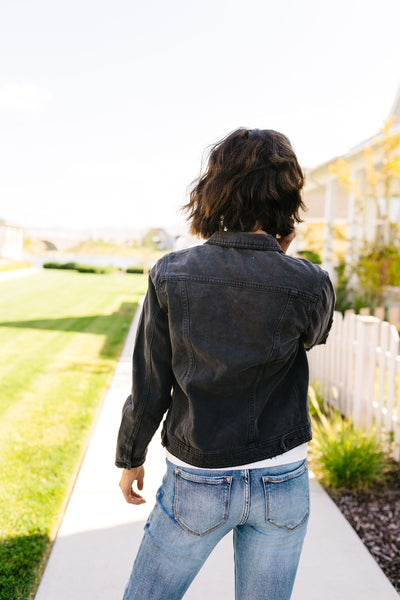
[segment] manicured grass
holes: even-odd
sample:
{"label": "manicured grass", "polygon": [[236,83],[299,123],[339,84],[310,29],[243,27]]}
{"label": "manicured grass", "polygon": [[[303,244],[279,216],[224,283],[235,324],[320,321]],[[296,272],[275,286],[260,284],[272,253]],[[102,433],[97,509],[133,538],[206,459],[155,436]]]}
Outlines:
{"label": "manicured grass", "polygon": [[0,600],[26,600],[33,593],[50,545],[71,480],[79,462],[92,421],[112,374],[140,296],[146,290],[147,278],[140,275],[87,275],[71,272],[48,271],[41,274],[0,283]]}

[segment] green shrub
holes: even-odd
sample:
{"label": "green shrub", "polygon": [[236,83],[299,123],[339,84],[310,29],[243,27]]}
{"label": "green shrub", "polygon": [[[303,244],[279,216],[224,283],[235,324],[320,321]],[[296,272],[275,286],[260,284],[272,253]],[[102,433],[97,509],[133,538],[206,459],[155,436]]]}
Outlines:
{"label": "green shrub", "polygon": [[[361,308],[368,308],[373,312],[377,306],[381,306],[384,300],[384,286],[400,286],[400,259],[398,246],[392,245],[376,247],[371,245],[365,245],[356,264],[346,264],[342,258],[335,267],[336,277],[335,291],[336,295],[336,310],[343,313],[350,308],[354,308],[357,314]],[[352,288],[350,282],[353,278],[356,288]]]}
{"label": "green shrub", "polygon": [[76,270],[81,273],[86,273],[105,274],[109,274],[115,271],[116,270],[114,267],[110,266],[105,267],[89,265],[81,264],[77,264],[76,266]]}
{"label": "green shrub", "polygon": [[310,457],[313,470],[322,483],[331,488],[359,490],[372,487],[386,480],[389,470],[389,460],[380,442],[375,428],[371,428],[367,431],[355,426],[352,421],[344,418],[339,412],[332,409],[326,415],[316,404],[312,402],[315,415],[312,419],[313,435],[313,440],[310,447]]}
{"label": "green shrub", "polygon": [[53,269],[72,270],[76,270],[78,265],[74,262],[61,263],[57,262],[47,262],[43,264],[43,268],[48,269]]}
{"label": "green shrub", "polygon": [[321,259],[320,254],[312,250],[303,250],[299,252],[300,256],[315,264],[321,264]]}
{"label": "green shrub", "polygon": [[77,271],[81,273],[96,273],[100,272],[100,267],[96,267],[91,265],[79,264],[78,264],[76,268]]}
{"label": "green shrub", "polygon": [[347,310],[353,307],[354,301],[354,291],[350,287],[350,275],[348,274],[345,261],[342,258],[334,268],[336,275],[336,282],[335,289],[336,299],[335,310],[343,313]]}
{"label": "green shrub", "polygon": [[126,273],[131,274],[142,274],[144,273],[144,269],[143,267],[133,266],[132,267],[128,267],[126,270]]}
{"label": "green shrub", "polygon": [[61,264],[57,262],[47,262],[43,264],[43,268],[46,269],[59,269],[61,268]]}
{"label": "green shrub", "polygon": [[117,270],[117,269],[112,266],[105,266],[107,267],[89,265],[83,264],[79,264],[75,262],[60,263],[54,262],[48,262],[43,264],[43,268],[51,269],[73,270],[82,273],[109,274]]}
{"label": "green shrub", "polygon": [[389,246],[371,247],[366,246],[355,269],[363,295],[367,302],[367,306],[374,308],[381,305],[384,297],[384,287],[388,285],[398,286],[400,282],[400,270],[399,249],[397,245],[387,245]]}
{"label": "green shrub", "polygon": [[319,419],[319,415],[322,414],[326,415],[326,410],[323,398],[318,383],[314,382],[313,384],[309,386],[308,391],[308,395],[310,415],[314,419]]}
{"label": "green shrub", "polygon": [[61,264],[59,268],[61,269],[70,270],[76,270],[78,266],[76,262],[69,262]]}
{"label": "green shrub", "polygon": [[388,273],[388,285],[400,287],[400,258],[398,254],[394,256],[389,266]]}

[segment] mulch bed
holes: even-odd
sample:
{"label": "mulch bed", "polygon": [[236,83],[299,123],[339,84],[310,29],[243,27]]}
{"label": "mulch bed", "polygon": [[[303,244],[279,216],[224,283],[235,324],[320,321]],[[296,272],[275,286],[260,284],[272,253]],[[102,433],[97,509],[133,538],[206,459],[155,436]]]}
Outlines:
{"label": "mulch bed", "polygon": [[327,491],[375,559],[394,587],[400,594],[400,466],[397,465],[384,486],[360,492],[342,491],[333,491],[329,488]]}

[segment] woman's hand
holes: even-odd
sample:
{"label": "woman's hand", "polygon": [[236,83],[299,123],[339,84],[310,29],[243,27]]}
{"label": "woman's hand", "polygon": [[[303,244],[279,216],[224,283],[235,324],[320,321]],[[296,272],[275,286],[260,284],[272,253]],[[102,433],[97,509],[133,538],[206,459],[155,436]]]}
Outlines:
{"label": "woman's hand", "polygon": [[142,504],[147,501],[141,496],[133,490],[133,485],[134,481],[137,481],[137,486],[138,490],[143,490],[144,473],[144,469],[143,465],[136,468],[130,469],[131,470],[125,469],[123,470],[121,478],[119,485],[126,501],[128,503],[136,505]]}

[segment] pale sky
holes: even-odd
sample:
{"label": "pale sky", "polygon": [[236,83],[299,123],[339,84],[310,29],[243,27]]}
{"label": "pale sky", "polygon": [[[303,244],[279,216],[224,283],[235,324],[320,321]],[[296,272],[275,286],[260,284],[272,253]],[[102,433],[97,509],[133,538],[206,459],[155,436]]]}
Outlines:
{"label": "pale sky", "polygon": [[169,227],[185,222],[178,209],[184,203],[187,186],[198,174],[203,150],[238,126],[278,129],[289,137],[303,167],[313,166],[339,154],[378,131],[391,108],[400,86],[400,0],[228,0],[67,0],[1,0],[0,11],[0,217],[22,225],[83,227],[116,226],[138,228],[153,226]]}

